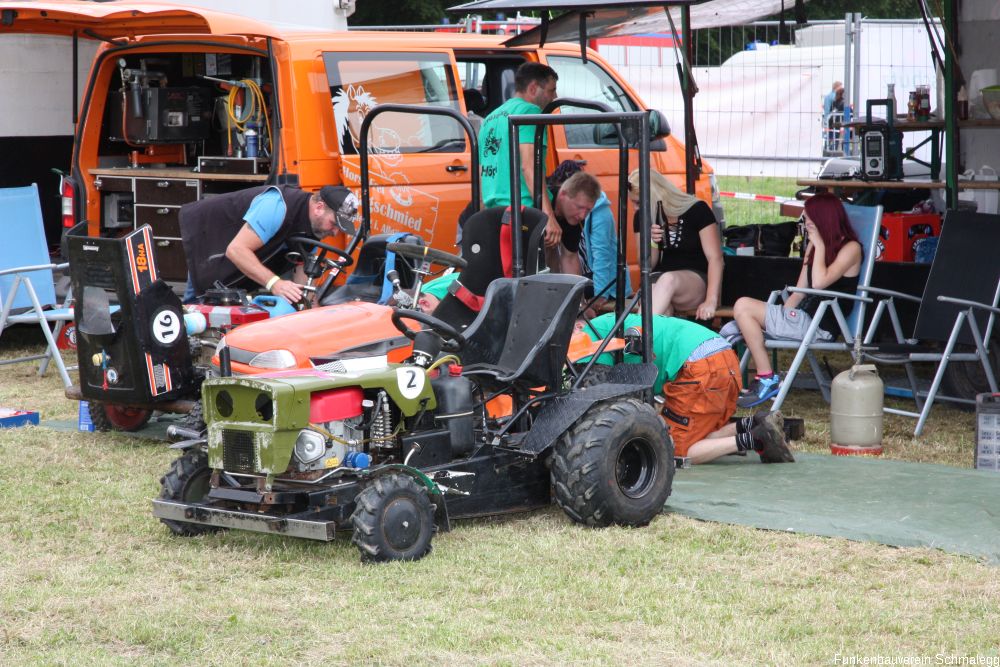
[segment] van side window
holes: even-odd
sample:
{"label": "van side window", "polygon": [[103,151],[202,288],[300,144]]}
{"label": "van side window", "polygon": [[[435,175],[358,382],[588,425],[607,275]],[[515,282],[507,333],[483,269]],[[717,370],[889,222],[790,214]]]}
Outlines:
{"label": "van side window", "polygon": [[[558,87],[558,94],[560,98],[568,97],[589,100],[606,104],[614,111],[630,112],[639,109],[634,101],[630,99],[620,86],[605,70],[593,61],[583,62],[582,58],[565,56],[548,56],[547,63],[559,74]],[[607,131],[611,126],[593,124],[595,125],[570,125],[565,128],[567,145],[572,148],[581,148],[607,146],[617,146],[616,134]],[[561,109],[568,113],[573,112],[592,113],[592,110],[568,106]]]}
{"label": "van side window", "polygon": [[[390,103],[449,107],[459,110],[458,95],[449,58],[446,54],[419,53],[326,52],[324,58],[341,155],[358,154],[361,123],[370,109],[380,104]],[[373,153],[463,152],[467,150],[463,131],[457,122],[447,117],[392,113],[383,113],[372,123],[368,143]]]}

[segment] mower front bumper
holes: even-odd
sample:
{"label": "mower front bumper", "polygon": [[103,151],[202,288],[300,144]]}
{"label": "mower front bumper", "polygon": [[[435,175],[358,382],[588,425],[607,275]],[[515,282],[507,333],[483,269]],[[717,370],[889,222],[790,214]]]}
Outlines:
{"label": "mower front bumper", "polygon": [[336,525],[334,521],[294,518],[208,507],[200,504],[189,504],[157,499],[153,501],[153,517],[174,521],[211,526],[219,528],[244,530],[272,534],[288,535],[293,537],[323,541],[330,541],[334,539]]}

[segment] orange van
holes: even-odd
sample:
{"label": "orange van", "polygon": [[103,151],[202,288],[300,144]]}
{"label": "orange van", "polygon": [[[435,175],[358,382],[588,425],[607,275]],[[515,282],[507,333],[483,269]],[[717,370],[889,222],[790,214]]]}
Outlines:
{"label": "orange van", "polygon": [[[247,18],[200,9],[152,3],[105,3],[51,0],[47,2],[4,2],[0,32],[69,35],[100,41],[81,98],[66,196],[67,223],[86,221],[90,235],[115,236],[147,223],[153,227],[160,273],[168,280],[183,281],[187,276],[177,216],[179,206],[203,197],[267,183],[292,184],[312,191],[326,184],[359,185],[358,130],[367,111],[383,102],[450,107],[472,117],[485,116],[512,95],[514,71],[525,60],[545,62],[559,73],[559,96],[595,100],[629,112],[645,108],[635,91],[593,50],[583,60],[576,44],[506,48],[502,36],[397,32],[321,32],[268,25]],[[403,231],[419,233],[429,244],[449,251],[454,247],[456,221],[470,197],[471,149],[458,123],[448,117],[385,113],[376,118],[371,130],[372,232]],[[584,160],[617,206],[617,139],[597,125],[550,128],[548,170],[564,159]],[[652,166],[684,187],[684,147],[669,135],[656,142]],[[708,168],[697,182],[697,195],[712,204],[714,180]]]}

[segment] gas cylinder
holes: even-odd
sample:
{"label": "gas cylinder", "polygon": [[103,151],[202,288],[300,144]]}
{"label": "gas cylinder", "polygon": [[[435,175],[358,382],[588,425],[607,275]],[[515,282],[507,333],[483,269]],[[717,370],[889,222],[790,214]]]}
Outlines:
{"label": "gas cylinder", "polygon": [[831,452],[836,455],[882,455],[884,386],[874,365],[856,365],[834,377],[831,390]]}

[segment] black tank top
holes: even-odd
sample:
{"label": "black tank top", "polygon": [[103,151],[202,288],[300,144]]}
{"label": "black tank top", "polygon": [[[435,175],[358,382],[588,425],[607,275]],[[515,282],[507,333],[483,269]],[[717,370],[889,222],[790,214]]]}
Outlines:
{"label": "black tank top", "polygon": [[[859,276],[848,277],[843,276],[832,284],[826,287],[826,290],[856,295]],[[840,330],[836,318],[831,309],[827,309],[819,327],[838,337]],[[823,297],[807,295],[799,305],[800,309],[814,316]],[[845,318],[850,316],[857,302],[852,300],[842,299],[836,299]],[[812,288],[811,267],[807,267],[807,287]]]}

